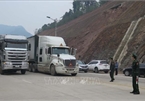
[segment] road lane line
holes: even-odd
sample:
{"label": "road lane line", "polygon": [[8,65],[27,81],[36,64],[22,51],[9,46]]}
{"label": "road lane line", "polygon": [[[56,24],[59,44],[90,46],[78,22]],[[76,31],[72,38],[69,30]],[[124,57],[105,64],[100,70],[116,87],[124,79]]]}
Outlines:
{"label": "road lane line", "polygon": [[21,81],[31,84],[33,83],[24,79]]}

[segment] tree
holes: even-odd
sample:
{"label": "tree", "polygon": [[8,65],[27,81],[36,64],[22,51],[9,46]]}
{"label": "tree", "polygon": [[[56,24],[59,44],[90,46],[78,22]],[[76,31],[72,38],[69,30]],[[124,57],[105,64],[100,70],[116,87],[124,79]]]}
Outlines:
{"label": "tree", "polygon": [[[77,18],[82,15],[95,9],[98,7],[99,7],[99,3],[95,0],[74,0],[73,3],[73,11],[71,8],[68,13],[67,11],[62,17],[62,21],[61,19],[57,24],[57,26],[63,25],[64,24],[72,20]],[[45,24],[42,26],[41,30],[38,31],[43,31],[48,29],[55,28],[55,22],[54,22],[50,24],[49,25]],[[102,1],[104,0],[99,0]]]}
{"label": "tree", "polygon": [[108,2],[110,0],[99,0],[99,2],[100,6]]}
{"label": "tree", "polygon": [[47,29],[48,29],[47,23],[46,25],[45,23],[42,27],[42,29],[43,31]]}

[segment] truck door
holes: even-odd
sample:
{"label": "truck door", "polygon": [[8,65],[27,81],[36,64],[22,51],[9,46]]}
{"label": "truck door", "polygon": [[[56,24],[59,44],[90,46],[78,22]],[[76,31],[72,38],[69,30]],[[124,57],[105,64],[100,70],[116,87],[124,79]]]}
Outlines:
{"label": "truck door", "polygon": [[48,68],[47,66],[47,71],[50,71],[50,64],[52,60],[51,53],[52,55],[51,51],[51,47],[48,48],[47,60],[47,64]]}
{"label": "truck door", "polygon": [[38,69],[39,71],[43,71],[43,65],[44,67],[43,62],[43,50],[42,46],[39,50],[38,57],[38,64],[39,62]]}

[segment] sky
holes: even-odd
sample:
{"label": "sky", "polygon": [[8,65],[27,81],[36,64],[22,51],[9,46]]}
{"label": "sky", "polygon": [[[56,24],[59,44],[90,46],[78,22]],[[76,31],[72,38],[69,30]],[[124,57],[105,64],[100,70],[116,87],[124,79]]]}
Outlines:
{"label": "sky", "polygon": [[72,9],[72,4],[73,0],[0,0],[0,24],[8,25],[13,26],[18,26],[20,25],[24,27],[29,33],[34,34],[35,30],[40,28],[45,24],[47,24],[53,22],[53,20],[47,18],[46,16],[50,16],[51,18],[56,19],[56,17],[59,21],[64,14],[64,13],[69,11],[69,9]]}

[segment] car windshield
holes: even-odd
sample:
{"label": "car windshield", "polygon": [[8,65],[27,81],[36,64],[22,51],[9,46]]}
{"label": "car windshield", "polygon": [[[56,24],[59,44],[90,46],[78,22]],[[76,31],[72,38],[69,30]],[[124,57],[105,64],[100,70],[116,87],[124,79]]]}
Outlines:
{"label": "car windshield", "polygon": [[52,53],[55,54],[69,54],[70,52],[69,53],[69,48],[65,48],[57,47],[53,47],[52,49]]}
{"label": "car windshield", "polygon": [[85,64],[85,63],[79,60],[76,62],[79,64]]}
{"label": "car windshield", "polygon": [[4,47],[9,48],[27,48],[27,43],[16,43],[6,42],[6,46]]}

